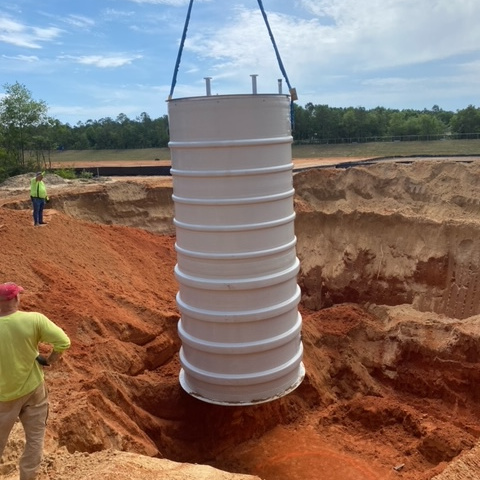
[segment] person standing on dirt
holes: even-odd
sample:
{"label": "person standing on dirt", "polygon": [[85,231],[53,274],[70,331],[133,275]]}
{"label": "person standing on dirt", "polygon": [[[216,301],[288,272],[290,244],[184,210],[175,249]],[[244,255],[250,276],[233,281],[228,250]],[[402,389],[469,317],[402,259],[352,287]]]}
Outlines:
{"label": "person standing on dirt", "polygon": [[[0,287],[0,458],[2,457],[9,435],[18,418],[22,424],[26,441],[24,450],[19,462],[20,480],[34,480],[41,464],[48,411],[48,397],[42,366],[50,366],[58,360],[63,352],[70,347],[70,339],[63,330],[44,315],[37,312],[27,312],[19,310],[20,296],[25,289],[13,283],[2,283]],[[48,357],[40,355],[38,349],[39,342],[49,344],[54,348]]]}
{"label": "person standing on dirt", "polygon": [[34,226],[43,226],[47,224],[43,220],[43,212],[45,204],[49,199],[47,193],[46,187],[43,181],[44,176],[43,172],[37,172],[35,177],[31,179],[30,188],[30,194],[32,202],[33,208],[33,214]]}

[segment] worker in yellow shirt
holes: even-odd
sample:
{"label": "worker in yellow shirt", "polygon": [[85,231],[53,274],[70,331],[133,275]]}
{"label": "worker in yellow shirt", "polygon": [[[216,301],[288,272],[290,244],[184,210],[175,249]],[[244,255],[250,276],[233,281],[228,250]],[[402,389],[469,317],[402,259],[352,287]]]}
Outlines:
{"label": "worker in yellow shirt", "polygon": [[43,181],[44,176],[43,172],[37,172],[34,178],[31,179],[30,188],[30,194],[32,202],[33,208],[33,214],[34,226],[43,226],[47,224],[43,220],[43,212],[45,204],[49,199],[47,193],[46,187]]}
{"label": "worker in yellow shirt", "polygon": [[[20,296],[24,291],[22,287],[13,283],[0,284],[0,459],[3,454],[10,433],[18,418],[22,424],[26,441],[23,453],[19,462],[20,480],[34,480],[41,464],[48,411],[48,395],[44,380],[43,366],[51,366],[70,345],[70,339],[63,330],[44,315],[37,312],[19,311]],[[49,344],[54,348],[48,357],[40,355],[38,349],[39,342]]]}

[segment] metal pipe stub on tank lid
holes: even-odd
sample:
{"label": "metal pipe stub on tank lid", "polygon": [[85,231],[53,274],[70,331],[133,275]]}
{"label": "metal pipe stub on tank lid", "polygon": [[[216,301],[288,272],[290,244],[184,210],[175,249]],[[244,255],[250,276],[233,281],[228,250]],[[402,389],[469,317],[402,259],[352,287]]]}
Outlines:
{"label": "metal pipe stub on tank lid", "polygon": [[179,286],[177,302],[181,317],[177,328],[182,344],[180,352],[181,369],[179,378],[182,388],[191,395],[209,403],[228,405],[247,405],[271,401],[289,393],[301,383],[305,375],[301,337],[302,320],[298,309],[301,294],[296,280],[300,267],[295,248],[294,218],[291,146],[290,96],[279,94],[211,95],[210,80],[207,76],[207,96],[170,99],[168,105],[175,219],[177,263],[175,273]]}

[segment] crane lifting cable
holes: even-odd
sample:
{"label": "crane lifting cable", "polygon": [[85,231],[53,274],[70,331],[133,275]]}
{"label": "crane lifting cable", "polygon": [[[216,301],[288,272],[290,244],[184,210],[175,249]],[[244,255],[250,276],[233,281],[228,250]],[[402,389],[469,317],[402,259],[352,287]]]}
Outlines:
{"label": "crane lifting cable", "polygon": [[178,72],[185,42],[193,4],[193,0],[190,0],[181,40],[179,50],[177,56],[170,92],[168,99],[170,100],[173,98],[173,94],[177,79]]}
{"label": "crane lifting cable", "polygon": [[[291,100],[291,118],[292,128],[294,124],[293,117],[294,110],[293,106],[293,102],[298,99],[296,89],[292,87],[289,80],[284,66],[270,26],[266,12],[264,8],[262,0],[257,0],[274,49],[280,70],[288,86]],[[176,85],[179,68],[186,38],[191,15],[194,0],[190,0],[178,53],[176,61],[168,100],[172,100],[174,91]]]}
{"label": "crane lifting cable", "polygon": [[274,36],[272,31],[263,5],[262,0],[257,0],[265,23],[275,52],[280,69],[284,77],[290,92],[292,102],[298,99],[296,92],[296,90],[292,87],[290,83],[285,69],[278,49],[275,40]]}

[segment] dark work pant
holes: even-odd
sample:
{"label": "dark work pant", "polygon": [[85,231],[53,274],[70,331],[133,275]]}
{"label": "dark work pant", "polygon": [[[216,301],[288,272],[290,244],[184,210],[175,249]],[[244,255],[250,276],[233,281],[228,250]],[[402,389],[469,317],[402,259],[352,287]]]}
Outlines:
{"label": "dark work pant", "polygon": [[33,215],[34,225],[37,225],[43,223],[43,212],[45,203],[45,199],[43,199],[34,197],[32,198],[33,210]]}

